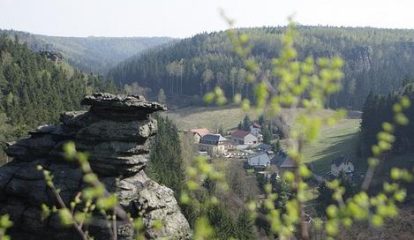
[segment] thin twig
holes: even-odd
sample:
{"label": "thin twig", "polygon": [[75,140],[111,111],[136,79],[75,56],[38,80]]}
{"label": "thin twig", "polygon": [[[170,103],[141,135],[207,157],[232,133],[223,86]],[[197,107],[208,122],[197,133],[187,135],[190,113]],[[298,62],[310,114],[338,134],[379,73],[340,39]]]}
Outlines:
{"label": "thin twig", "polygon": [[[79,234],[81,236],[82,240],[88,240],[88,238],[85,232],[83,231],[81,226],[77,224],[75,219],[73,215],[71,213],[71,219],[76,230]],[[54,186],[55,185],[50,185],[52,186],[49,186],[56,198],[60,207],[64,209],[68,209],[66,205]]]}

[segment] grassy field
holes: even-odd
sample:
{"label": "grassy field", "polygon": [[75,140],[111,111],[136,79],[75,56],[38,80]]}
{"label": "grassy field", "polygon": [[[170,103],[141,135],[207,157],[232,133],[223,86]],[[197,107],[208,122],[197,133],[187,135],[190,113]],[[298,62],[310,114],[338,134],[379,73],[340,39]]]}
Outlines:
{"label": "grassy field", "polygon": [[[329,171],[331,161],[343,155],[349,156],[356,161],[361,161],[356,158],[356,152],[358,141],[359,123],[360,119],[344,119],[335,126],[323,128],[321,135],[320,140],[312,145],[306,146],[304,150],[306,162],[312,162],[316,172],[321,174]],[[221,127],[224,129],[230,129],[236,127],[246,114],[246,113],[236,107],[229,108],[217,107],[198,107],[196,108],[186,108],[168,112],[164,114],[174,121],[180,130],[186,130],[194,128],[207,128],[214,131]],[[284,110],[282,113],[287,122],[291,121],[297,112],[290,110]],[[247,113],[252,120],[257,119],[258,115],[255,111],[251,111]],[[333,113],[329,110],[325,110],[320,113],[324,115]]]}
{"label": "grassy field", "polygon": [[[189,107],[171,111],[169,111],[163,114],[174,121],[178,128],[183,131],[196,128],[206,128],[212,131],[216,130],[221,127],[226,130],[234,128],[240,123],[247,114],[251,120],[255,120],[259,117],[258,113],[252,110],[248,112],[244,112],[238,107]],[[282,113],[286,122],[290,122],[298,110],[283,110]],[[329,110],[324,110],[321,114],[328,115],[333,112]]]}
{"label": "grassy field", "polygon": [[305,162],[311,162],[316,172],[320,174],[327,173],[330,169],[331,161],[341,156],[341,155],[348,156],[355,162],[361,161],[356,157],[356,153],[359,135],[359,129],[360,119],[344,119],[333,127],[326,127],[322,129],[320,140],[315,143],[304,147]]}
{"label": "grassy field", "polygon": [[183,131],[196,128],[206,128],[211,131],[215,131],[220,128],[227,129],[231,129],[237,126],[242,119],[244,118],[246,114],[249,115],[250,119],[257,119],[258,115],[255,111],[251,111],[246,113],[239,108],[235,107],[226,108],[222,107],[193,107],[189,108],[185,108],[173,111],[169,111],[164,114],[174,121],[179,129]]}

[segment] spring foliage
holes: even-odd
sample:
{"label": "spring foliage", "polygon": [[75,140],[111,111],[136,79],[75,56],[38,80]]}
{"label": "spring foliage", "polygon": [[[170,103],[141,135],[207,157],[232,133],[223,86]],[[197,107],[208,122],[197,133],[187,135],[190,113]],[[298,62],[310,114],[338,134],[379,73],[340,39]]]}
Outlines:
{"label": "spring foliage", "polygon": [[[398,126],[406,126],[408,122],[405,112],[410,106],[410,99],[401,95],[392,106],[392,119],[382,124],[374,144],[371,149],[372,155],[368,160],[369,167],[359,191],[351,196],[345,196],[346,189],[339,180],[327,181],[325,185],[331,192],[333,202],[329,202],[325,210],[326,218],[308,221],[304,205],[313,197],[306,181],[313,175],[304,163],[303,146],[315,142],[318,138],[322,125],[334,125],[345,114],[342,110],[331,116],[320,116],[317,112],[325,107],[330,96],[341,90],[340,80],[343,76],[343,61],[339,58],[315,58],[309,57],[299,62],[294,40],[299,38],[292,22],[281,39],[281,49],[278,57],[272,59],[272,65],[262,66],[252,57],[253,49],[246,34],[231,30],[227,32],[235,52],[246,69],[245,80],[254,86],[254,101],[244,95],[235,95],[234,100],[239,103],[243,109],[255,108],[258,112],[276,115],[284,108],[296,108],[300,107],[304,109],[295,117],[288,135],[287,153],[295,164],[295,170],[284,172],[283,181],[293,194],[288,196],[281,192],[277,192],[271,184],[265,184],[264,188],[266,195],[263,201],[248,201],[245,206],[248,211],[241,214],[235,223],[226,211],[220,209],[224,208],[219,196],[229,190],[224,173],[217,171],[206,158],[197,157],[187,169],[186,174],[187,180],[182,187],[180,197],[181,203],[191,208],[195,214],[193,223],[194,239],[252,239],[252,222],[259,217],[258,209],[264,209],[264,216],[260,216],[269,226],[269,236],[281,239],[288,239],[295,236],[301,239],[310,239],[310,227],[321,228],[329,239],[334,239],[342,228],[347,228],[358,222],[367,222],[374,227],[382,226],[385,220],[399,215],[397,204],[404,201],[407,192],[399,185],[400,181],[412,181],[414,177],[410,171],[393,168],[391,172],[391,182],[384,182],[382,191],[372,195],[368,194],[373,175],[384,153],[391,149],[395,140],[395,133]],[[75,151],[73,146],[69,145],[66,148],[68,158],[75,156],[83,167],[86,181],[93,186],[98,186],[96,190],[90,188],[83,191],[83,195],[90,196],[91,207],[115,209],[116,201],[99,191],[99,183],[92,173],[88,171],[87,161]],[[205,100],[219,104],[227,102],[226,92],[217,86],[213,91],[206,95]],[[60,218],[66,223],[75,227],[79,219],[63,208]],[[154,174],[158,171],[168,174],[159,161],[154,169]],[[161,129],[168,125],[168,121],[161,122],[160,131],[168,132],[170,128]],[[45,179],[53,190],[52,178],[45,173]],[[274,82],[262,72],[270,72],[278,81]],[[107,199],[109,204],[99,204],[100,199]],[[240,228],[248,229],[248,232],[236,232]],[[158,139],[159,143],[168,139]],[[172,164],[167,158],[166,164]],[[155,155],[157,160],[162,157]]]}

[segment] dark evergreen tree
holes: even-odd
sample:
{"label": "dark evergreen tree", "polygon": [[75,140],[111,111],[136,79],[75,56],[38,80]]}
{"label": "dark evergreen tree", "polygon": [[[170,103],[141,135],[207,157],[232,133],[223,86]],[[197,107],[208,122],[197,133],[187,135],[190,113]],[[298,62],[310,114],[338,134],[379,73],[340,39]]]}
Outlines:
{"label": "dark evergreen tree", "polygon": [[176,127],[170,119],[157,116],[158,128],[158,132],[151,144],[151,148],[150,159],[147,172],[151,177],[153,179],[159,183],[165,185],[174,190],[175,194],[179,196],[185,180],[184,172],[181,154],[181,149],[178,131]]}
{"label": "dark evergreen tree", "polygon": [[230,215],[228,211],[224,206],[220,205],[212,207],[208,210],[208,217],[209,221],[212,225],[214,227],[215,233],[215,238],[218,239],[230,239],[235,238],[236,234],[236,227],[235,223],[233,219]]}
{"label": "dark evergreen tree", "polygon": [[236,221],[236,236],[235,234],[236,239],[243,240],[252,240],[256,239],[255,233],[254,222],[247,211],[248,210],[243,210],[239,215]]}
{"label": "dark evergreen tree", "polygon": [[246,131],[250,131],[250,127],[252,123],[248,115],[246,115],[243,120],[242,125],[242,130]]}
{"label": "dark evergreen tree", "polygon": [[270,127],[271,126],[267,126],[263,125],[261,131],[261,132],[263,136],[263,143],[267,144],[271,144],[272,138],[272,133]]}
{"label": "dark evergreen tree", "polygon": [[[414,83],[409,83],[398,90],[385,96],[383,95],[379,95],[369,94],[364,104],[361,125],[361,152],[365,155],[371,155],[371,146],[377,142],[377,133],[381,130],[383,122],[392,122],[394,116],[392,109],[393,105],[398,102],[401,96],[408,96],[412,103],[414,100]],[[398,126],[394,133],[396,138],[391,152],[398,153],[412,152],[414,148],[414,122],[410,121],[408,125],[404,126]],[[411,119],[414,114],[414,108],[412,104],[404,113]]]}
{"label": "dark evergreen tree", "polygon": [[6,138],[11,139],[18,137],[25,133],[30,129],[42,124],[48,124],[57,122],[60,114],[64,111],[81,109],[80,100],[87,94],[97,91],[106,91],[113,92],[117,90],[112,83],[108,81],[104,81],[101,77],[91,74],[87,75],[79,71],[74,69],[64,62],[55,62],[38,53],[33,52],[24,45],[20,44],[17,37],[13,42],[6,36],[0,36],[0,109],[6,116],[6,122],[12,126],[11,131],[8,131]]}

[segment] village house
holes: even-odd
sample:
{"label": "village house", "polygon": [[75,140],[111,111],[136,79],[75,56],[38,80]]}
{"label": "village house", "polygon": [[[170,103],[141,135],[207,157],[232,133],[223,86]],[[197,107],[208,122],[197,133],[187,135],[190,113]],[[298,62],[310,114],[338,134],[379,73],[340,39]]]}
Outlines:
{"label": "village house", "polygon": [[331,172],[330,170],[331,175],[335,177],[339,177],[342,172],[348,176],[352,177],[352,176],[354,172],[354,167],[353,162],[343,156],[340,157],[332,161],[331,166]]}
{"label": "village house", "polygon": [[249,130],[250,128],[250,133],[256,137],[257,137],[258,141],[258,142],[262,142],[263,140],[263,135],[261,133],[261,127],[258,123],[254,123],[250,125]]}
{"label": "village house", "polygon": [[237,145],[250,145],[257,144],[258,142],[258,138],[249,132],[242,130],[237,130],[233,132],[232,131],[231,138],[232,142]]}
{"label": "village house", "polygon": [[190,131],[192,134],[194,139],[194,143],[198,143],[200,142],[201,138],[207,134],[209,134],[209,130],[205,128],[200,128],[198,129],[191,129]]}
{"label": "village house", "polygon": [[250,128],[250,133],[251,133],[255,136],[257,136],[255,137],[259,136],[260,133],[261,135],[261,127],[258,123],[255,123],[251,124],[249,128]]}
{"label": "village house", "polygon": [[272,150],[272,146],[268,144],[262,143],[256,146],[257,151],[262,151],[267,152]]}
{"label": "village house", "polygon": [[267,153],[263,152],[253,155],[249,156],[248,155],[247,162],[250,167],[259,168],[265,168],[269,166],[271,161],[271,160]]}
{"label": "village house", "polygon": [[223,137],[219,134],[205,134],[201,139],[199,143],[199,150],[207,152],[211,157],[221,156],[225,155],[227,151],[226,147],[227,143],[227,139]]}
{"label": "village house", "polygon": [[271,161],[271,162],[277,166],[278,170],[278,175],[281,176],[287,171],[296,171],[294,170],[298,167],[297,166],[293,159],[290,158],[285,152],[281,151],[279,151],[274,157]]}
{"label": "village house", "polygon": [[284,161],[278,166],[278,170],[279,174],[283,176],[283,174],[287,171],[288,171],[292,172],[296,170],[297,166],[293,159],[289,158],[291,157],[286,157]]}

